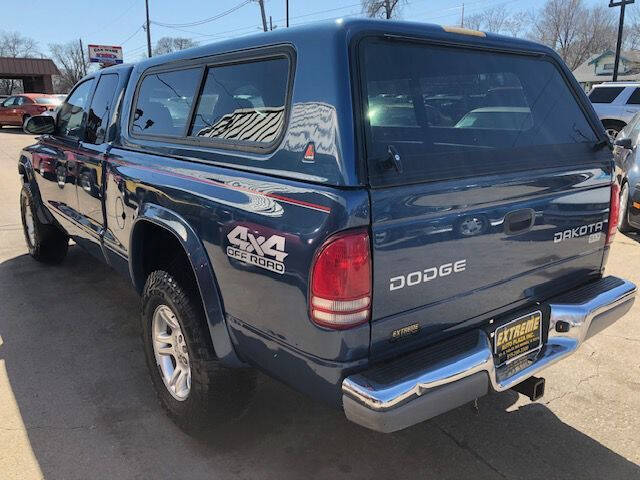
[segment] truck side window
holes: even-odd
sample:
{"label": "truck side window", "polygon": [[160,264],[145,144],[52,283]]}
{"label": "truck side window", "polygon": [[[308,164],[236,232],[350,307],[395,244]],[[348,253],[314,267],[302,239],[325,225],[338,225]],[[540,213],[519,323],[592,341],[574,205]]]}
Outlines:
{"label": "truck side window", "polygon": [[112,105],[115,92],[119,80],[117,74],[108,74],[100,77],[89,111],[87,121],[87,125],[85,133],[85,141],[94,144],[100,144],[105,141],[106,133],[106,129],[108,126],[112,111]]}
{"label": "truck side window", "polygon": [[93,78],[78,85],[71,94],[61,106],[59,112],[56,133],[57,135],[82,139],[82,132],[84,125],[87,107],[89,98],[93,84]]}
{"label": "truck side window", "polygon": [[189,136],[233,141],[269,144],[277,139],[283,128],[289,64],[287,58],[275,58],[242,64],[228,65],[209,68],[190,131]]}
{"label": "truck side window", "polygon": [[131,128],[131,134],[146,135],[183,136],[186,128],[191,107],[202,72],[201,67],[182,70],[178,70],[148,74],[143,78],[139,90]]}

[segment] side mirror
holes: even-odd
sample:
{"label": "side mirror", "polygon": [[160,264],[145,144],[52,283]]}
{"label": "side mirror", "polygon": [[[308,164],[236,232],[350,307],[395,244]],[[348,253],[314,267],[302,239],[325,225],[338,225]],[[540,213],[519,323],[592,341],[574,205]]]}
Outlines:
{"label": "side mirror", "polygon": [[55,132],[55,118],[50,115],[39,115],[28,118],[23,127],[24,132],[26,133],[35,135],[52,134]]}
{"label": "side mirror", "polygon": [[627,137],[623,138],[619,138],[614,141],[614,145],[628,150],[632,150],[633,146],[631,138]]}

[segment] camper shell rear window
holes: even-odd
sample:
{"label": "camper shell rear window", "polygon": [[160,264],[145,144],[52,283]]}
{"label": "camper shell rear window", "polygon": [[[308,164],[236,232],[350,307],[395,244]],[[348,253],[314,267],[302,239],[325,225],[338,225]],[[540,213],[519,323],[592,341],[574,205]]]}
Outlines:
{"label": "camper shell rear window", "polygon": [[[369,179],[372,186],[402,184],[502,173],[536,168],[585,163],[594,155],[592,147],[598,138],[580,105],[576,95],[556,65],[544,56],[501,52],[377,37],[368,37],[360,41],[358,58],[361,82],[360,87]],[[389,157],[397,155],[399,162]]]}

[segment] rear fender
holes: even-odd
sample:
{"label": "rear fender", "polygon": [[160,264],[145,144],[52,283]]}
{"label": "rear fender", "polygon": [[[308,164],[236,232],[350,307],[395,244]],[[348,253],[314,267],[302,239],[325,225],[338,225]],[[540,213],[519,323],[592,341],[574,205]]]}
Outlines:
{"label": "rear fender", "polygon": [[142,205],[131,229],[130,243],[129,270],[132,281],[137,291],[141,292],[144,286],[144,280],[140,265],[136,260],[140,254],[140,245],[135,240],[137,228],[141,222],[147,221],[165,229],[176,237],[186,253],[195,276],[199,291],[202,300],[211,338],[217,356],[227,367],[240,367],[245,365],[237,356],[229,335],[225,319],[222,301],[212,267],[203,245],[195,232],[184,218],[172,211],[154,204],[147,203]]}

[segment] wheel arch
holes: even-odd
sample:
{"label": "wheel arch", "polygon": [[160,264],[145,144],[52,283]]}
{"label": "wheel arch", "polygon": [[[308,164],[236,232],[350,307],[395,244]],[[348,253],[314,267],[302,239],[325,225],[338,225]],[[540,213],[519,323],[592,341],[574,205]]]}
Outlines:
{"label": "wheel arch", "polygon": [[23,151],[20,156],[18,163],[18,173],[20,178],[21,184],[30,190],[31,194],[36,202],[36,213],[40,222],[44,224],[51,224],[56,225],[61,228],[58,223],[49,211],[44,206],[37,181],[36,182],[35,173],[31,159],[28,152]]}
{"label": "wheel arch", "polygon": [[222,300],[213,269],[205,249],[199,237],[185,219],[178,214],[166,208],[155,204],[145,203],[141,207],[131,229],[129,247],[129,270],[132,282],[137,291],[141,294],[147,277],[144,266],[144,233],[147,228],[158,228],[170,235],[179,244],[182,249],[195,280],[200,298],[204,309],[209,331],[216,355],[225,366],[234,367],[245,366],[236,353],[230,337],[226,322]]}
{"label": "wheel arch", "polygon": [[22,183],[25,184],[31,183],[34,178],[33,167],[31,162],[29,158],[23,153],[20,156],[18,163],[18,173],[20,177]]}
{"label": "wheel arch", "polygon": [[627,125],[627,122],[624,121],[617,118],[614,118],[604,117],[600,119],[602,124],[604,125],[605,123],[622,125],[623,127]]}

